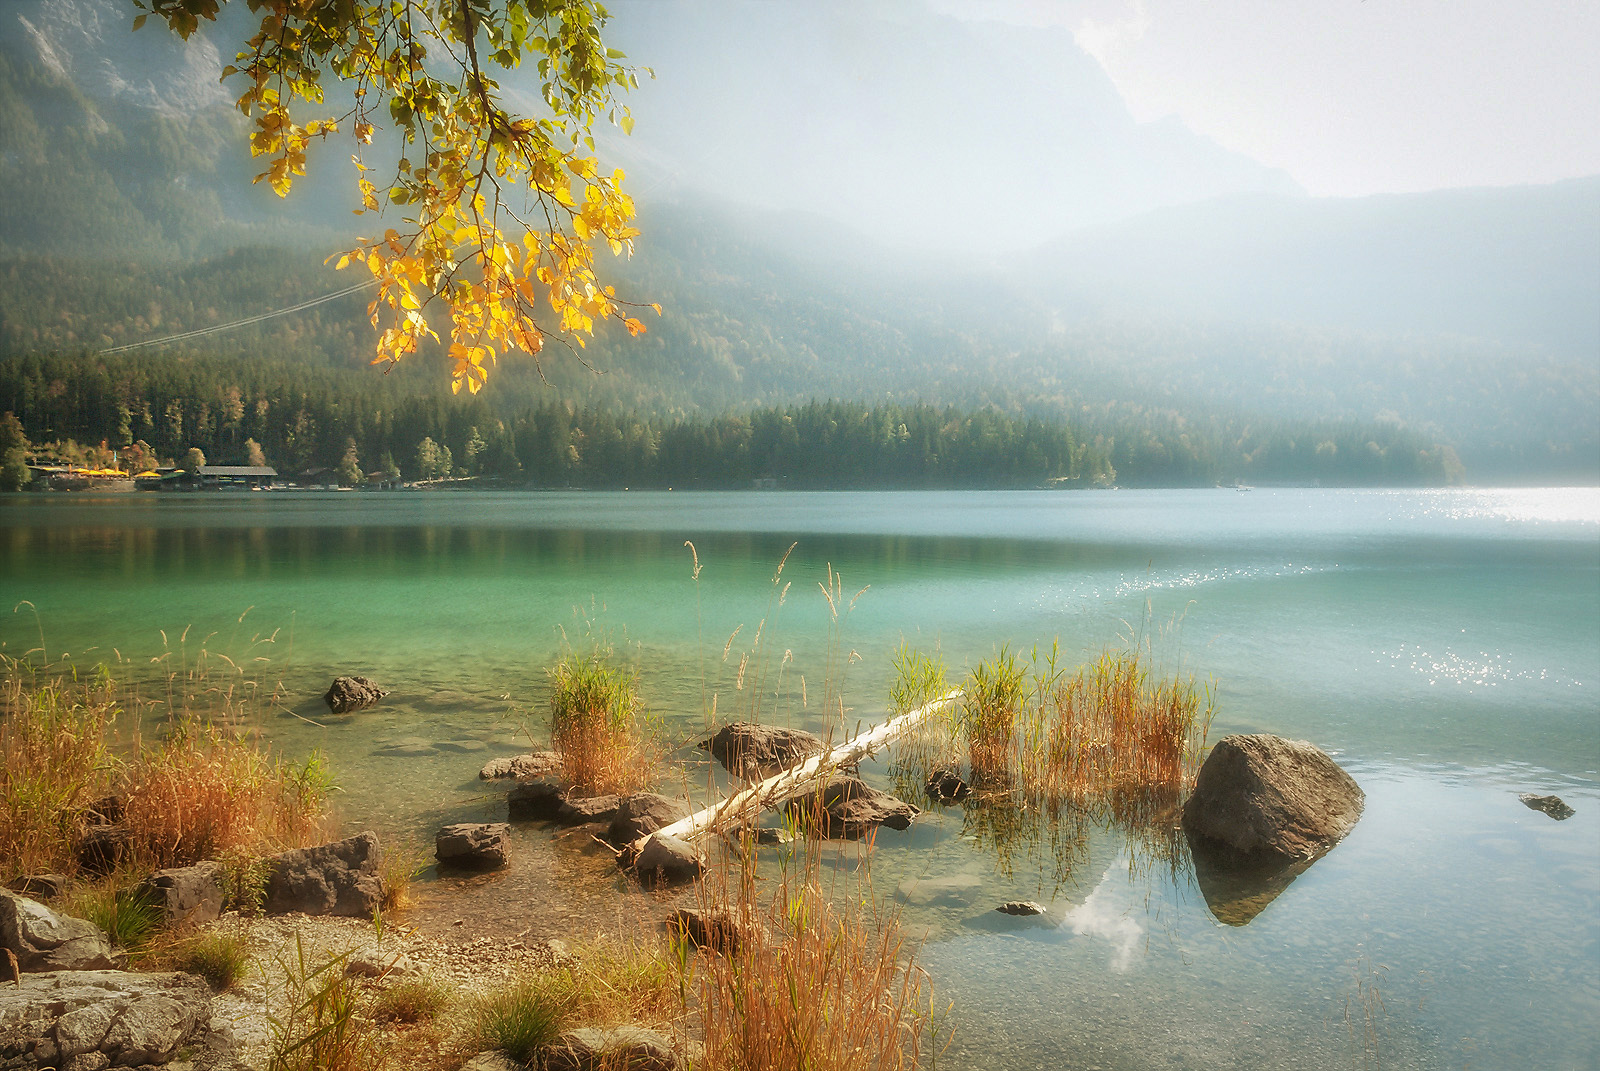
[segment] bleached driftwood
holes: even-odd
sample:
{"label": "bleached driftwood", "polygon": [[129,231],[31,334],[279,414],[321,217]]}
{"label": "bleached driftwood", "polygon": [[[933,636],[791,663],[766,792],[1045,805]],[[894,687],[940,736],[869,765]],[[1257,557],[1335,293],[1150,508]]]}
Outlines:
{"label": "bleached driftwood", "polygon": [[729,828],[752,820],[769,805],[795,795],[812,781],[822,779],[836,769],[853,764],[868,756],[928,716],[954,703],[963,693],[955,689],[924,705],[880,724],[839,745],[831,747],[788,770],[781,772],[631,843],[626,850],[629,856],[637,856],[650,836],[666,836],[689,840],[710,829]]}

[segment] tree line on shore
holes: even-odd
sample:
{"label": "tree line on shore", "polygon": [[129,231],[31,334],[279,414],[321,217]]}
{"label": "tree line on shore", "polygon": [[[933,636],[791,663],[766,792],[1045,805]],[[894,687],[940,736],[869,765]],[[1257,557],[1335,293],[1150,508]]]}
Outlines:
{"label": "tree line on shore", "polygon": [[337,470],[342,483],[358,483],[373,473],[412,480],[472,476],[546,487],[658,486],[728,488],[768,479],[795,488],[1030,486],[1051,485],[1202,486],[1231,481],[1409,485],[1449,483],[1461,476],[1452,451],[1402,427],[1387,423],[1254,421],[1237,418],[1190,421],[1170,413],[1120,409],[1086,413],[1081,421],[1055,420],[985,408],[833,401],[758,408],[719,414],[641,414],[547,399],[529,405],[526,393],[452,395],[443,377],[399,376],[268,361],[120,356],[41,356],[0,360],[0,412],[14,413],[0,451],[74,463],[106,463],[115,455],[124,468],[185,459],[193,449],[214,463],[265,463],[289,474],[322,468]]}

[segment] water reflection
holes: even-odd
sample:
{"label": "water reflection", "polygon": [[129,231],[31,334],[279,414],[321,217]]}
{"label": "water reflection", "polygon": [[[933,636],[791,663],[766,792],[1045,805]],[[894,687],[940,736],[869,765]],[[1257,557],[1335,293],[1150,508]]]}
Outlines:
{"label": "water reflection", "polygon": [[1194,834],[1187,834],[1187,843],[1195,880],[1213,916],[1222,924],[1238,927],[1247,925],[1309,868],[1315,860],[1255,859],[1244,857],[1226,846]]}

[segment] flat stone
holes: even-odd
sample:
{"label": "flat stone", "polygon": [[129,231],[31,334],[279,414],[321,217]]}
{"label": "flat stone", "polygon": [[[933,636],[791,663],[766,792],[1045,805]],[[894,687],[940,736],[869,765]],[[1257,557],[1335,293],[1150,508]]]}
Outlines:
{"label": "flat stone", "polygon": [[995,911],[1014,916],[1026,916],[1043,915],[1047,911],[1044,907],[1036,902],[1028,901],[1010,901],[998,906]]}
{"label": "flat stone", "polygon": [[109,971],[66,971],[25,976],[18,986],[0,986],[0,1067],[22,1071],[49,1068],[78,1071],[111,1067],[143,1068],[168,1064],[188,1043],[206,1038],[211,1018],[211,991],[202,979],[185,973],[135,974]]}
{"label": "flat stone", "polygon": [[373,705],[389,693],[379,687],[371,680],[362,676],[340,676],[334,680],[324,698],[333,713],[344,713],[364,708]]}
{"label": "flat stone", "polygon": [[547,1071],[677,1071],[682,1062],[670,1039],[656,1031],[636,1026],[622,1026],[607,1029],[583,1028],[564,1031],[555,1044],[546,1049],[543,1055]]}
{"label": "flat stone", "polygon": [[375,834],[367,832],[344,840],[310,848],[292,850],[269,859],[263,910],[268,914],[302,912],[306,914],[369,917],[382,901],[383,885],[378,872],[379,844]]}
{"label": "flat stone", "polygon": [[504,823],[460,823],[441,828],[436,835],[436,857],[443,864],[476,869],[491,869],[506,865],[508,857],[508,825]]}
{"label": "flat stone", "polygon": [[554,820],[558,815],[564,802],[564,785],[553,779],[544,778],[535,780],[520,782],[507,793],[508,815],[513,820]]}
{"label": "flat stone", "polygon": [[1555,820],[1563,821],[1573,816],[1576,812],[1557,795],[1539,795],[1531,793],[1521,793],[1518,798],[1529,808],[1543,812]]}
{"label": "flat stone", "polygon": [[1204,762],[1183,812],[1184,829],[1218,842],[1245,856],[1267,855],[1291,859],[1313,859],[1331,848],[1354,827],[1364,808],[1364,793],[1352,778],[1313,744],[1265,734],[1227,736],[1217,743]]}
{"label": "flat stone", "polygon": [[109,941],[100,929],[88,921],[61,915],[45,905],[6,890],[0,890],[0,946],[11,951],[16,956],[20,970],[26,972],[76,971],[109,969],[115,966]]}
{"label": "flat stone", "polygon": [[621,797],[607,794],[588,797],[578,797],[564,796],[561,806],[557,809],[556,820],[568,825],[578,825],[591,823],[608,824],[614,820],[621,806]]}
{"label": "flat stone", "polygon": [[388,979],[397,979],[415,976],[417,972],[408,956],[396,949],[365,948],[351,954],[346,961],[344,972],[345,976]]}
{"label": "flat stone", "polygon": [[524,780],[560,772],[560,758],[554,751],[542,751],[492,759],[481,768],[478,778],[486,780],[513,778]]}

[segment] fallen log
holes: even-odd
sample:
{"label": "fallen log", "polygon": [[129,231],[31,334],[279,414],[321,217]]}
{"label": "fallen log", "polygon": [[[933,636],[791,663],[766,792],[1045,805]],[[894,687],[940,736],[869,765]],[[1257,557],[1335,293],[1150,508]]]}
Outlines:
{"label": "fallen log", "polygon": [[868,756],[933,713],[944,709],[963,695],[959,689],[954,689],[924,705],[880,724],[842,744],[828,748],[797,766],[777,774],[656,831],[638,838],[624,849],[629,859],[636,858],[650,836],[660,835],[690,840],[708,830],[740,825],[752,819],[773,802],[795,794],[813,780],[823,779],[835,769],[855,763]]}

